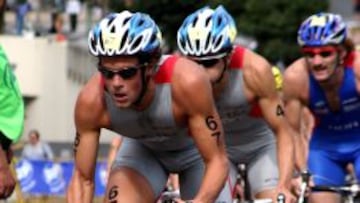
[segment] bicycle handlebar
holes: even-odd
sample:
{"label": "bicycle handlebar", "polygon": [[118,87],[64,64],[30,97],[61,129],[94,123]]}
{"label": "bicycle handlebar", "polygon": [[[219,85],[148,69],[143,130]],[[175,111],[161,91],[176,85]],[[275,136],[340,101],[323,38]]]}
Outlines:
{"label": "bicycle handlebar", "polygon": [[354,185],[346,186],[328,186],[320,185],[312,187],[311,186],[311,191],[315,191],[330,192],[334,192],[342,194],[350,194],[355,196],[359,194],[360,194],[360,185],[356,184],[352,184]]}

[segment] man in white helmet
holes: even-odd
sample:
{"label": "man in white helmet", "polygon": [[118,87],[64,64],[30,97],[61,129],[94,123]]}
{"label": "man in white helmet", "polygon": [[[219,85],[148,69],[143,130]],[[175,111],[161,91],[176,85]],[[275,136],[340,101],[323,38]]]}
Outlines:
{"label": "man in white helmet", "polygon": [[274,201],[279,193],[283,193],[286,197],[286,202],[295,202],[294,198],[290,191],[292,177],[294,165],[294,152],[293,139],[294,133],[284,116],[283,102],[277,92],[270,64],[261,56],[240,46],[233,46],[237,31],[233,18],[221,5],[214,9],[207,7],[202,8],[189,15],[184,21],[177,33],[177,43],[181,53],[202,66],[210,78],[213,88],[216,105],[224,127],[227,152],[233,165],[245,163],[248,169],[248,177],[252,198],[272,198]]}
{"label": "man in white helmet", "polygon": [[105,195],[105,202],[153,203],[160,195],[166,184],[169,173],[178,173],[180,180],[180,193],[182,199],[194,202],[213,202],[224,185],[228,172],[228,163],[224,146],[222,126],[212,97],[211,86],[206,74],[196,63],[178,56],[160,56],[161,34],[155,23],[147,14],[124,12],[110,14],[99,22],[90,32],[88,41],[91,54],[98,57],[98,72],[85,85],[78,97],[75,109],[75,122],[77,131],[74,145],[75,159],[75,170],[68,191],[68,202],[79,203],[91,203],[95,186],[93,178],[101,128],[106,128],[114,131],[123,136],[123,142],[112,167]]}

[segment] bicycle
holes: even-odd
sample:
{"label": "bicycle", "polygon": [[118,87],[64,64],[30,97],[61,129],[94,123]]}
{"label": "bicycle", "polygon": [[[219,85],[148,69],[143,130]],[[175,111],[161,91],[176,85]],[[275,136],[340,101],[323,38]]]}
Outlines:
{"label": "bicycle", "polygon": [[305,197],[306,189],[310,187],[310,192],[334,192],[339,194],[342,198],[342,202],[345,203],[360,203],[360,185],[355,182],[350,183],[349,185],[341,186],[334,186],[320,185],[309,187],[308,183],[311,176],[310,172],[308,171],[303,171],[301,174],[302,181],[300,194],[299,196],[298,203],[305,203],[307,202],[307,198]]}
{"label": "bicycle", "polygon": [[176,203],[175,199],[179,199],[180,198],[180,194],[178,192],[172,191],[164,191],[161,195],[161,196],[158,201],[160,203]]}
{"label": "bicycle", "polygon": [[[235,199],[234,199],[233,203],[273,203],[272,199],[253,199],[251,193],[250,185],[248,180],[247,169],[246,164],[241,163],[237,165],[237,171],[236,183],[242,187],[244,191],[244,198],[243,200],[239,194],[237,194]],[[276,203],[285,203],[285,197],[283,194],[279,194],[277,198],[277,199]]]}
{"label": "bicycle", "polygon": [[360,203],[360,199],[355,199],[358,198],[359,198],[360,192],[360,185],[354,183],[347,186],[332,186],[320,185],[312,187],[311,186],[311,191],[331,192],[334,192],[340,194],[344,203]]}

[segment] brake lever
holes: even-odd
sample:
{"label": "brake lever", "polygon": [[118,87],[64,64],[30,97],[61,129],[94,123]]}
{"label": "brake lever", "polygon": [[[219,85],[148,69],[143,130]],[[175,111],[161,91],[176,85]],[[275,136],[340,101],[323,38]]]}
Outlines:
{"label": "brake lever", "polygon": [[300,195],[298,199],[298,203],[304,203],[306,190],[308,186],[309,180],[311,175],[309,171],[307,170],[305,170],[301,172],[301,181],[302,179],[300,189]]}
{"label": "brake lever", "polygon": [[277,199],[277,203],[285,203],[285,199],[286,199],[284,194],[283,193],[279,193],[281,194],[278,194]]}

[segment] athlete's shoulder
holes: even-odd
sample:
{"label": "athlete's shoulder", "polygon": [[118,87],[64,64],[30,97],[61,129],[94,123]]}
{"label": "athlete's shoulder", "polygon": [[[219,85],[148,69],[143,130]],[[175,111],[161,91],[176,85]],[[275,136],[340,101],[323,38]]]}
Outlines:
{"label": "athlete's shoulder", "polygon": [[360,92],[360,51],[355,51],[354,63],[353,64],[354,71],[356,78],[358,91]]}
{"label": "athlete's shoulder", "polygon": [[304,58],[300,58],[287,67],[284,72],[283,77],[283,91],[285,96],[290,96],[304,98],[306,97],[308,91],[309,75],[307,68],[306,63]]}
{"label": "athlete's shoulder", "polygon": [[355,70],[357,70],[360,74],[360,51],[354,51],[354,57],[353,66]]}
{"label": "athlete's shoulder", "polygon": [[[198,94],[202,91],[205,91],[211,88],[210,80],[204,69],[196,63],[190,60],[180,56],[176,62],[174,68],[173,78],[172,83],[173,88],[173,93],[175,97],[179,98],[179,97],[184,99],[191,100],[194,98],[194,95]],[[206,91],[201,93],[206,94]]]}
{"label": "athlete's shoulder", "polygon": [[81,90],[78,96],[75,107],[75,119],[78,124],[82,125],[86,124],[93,125],[100,125],[99,119],[103,114],[105,110],[104,95],[104,89],[101,78],[100,74],[97,73],[93,76],[89,80]]}
{"label": "athlete's shoulder", "polygon": [[178,80],[179,78],[179,82],[186,84],[186,83],[193,82],[199,80],[209,80],[208,76],[206,74],[205,70],[195,62],[184,57],[178,57],[177,61],[174,64],[174,75]]}
{"label": "athlete's shoulder", "polygon": [[245,70],[246,69],[248,68],[255,69],[253,68],[260,70],[265,69],[263,68],[269,69],[271,66],[267,59],[259,54],[255,52],[250,50],[246,50],[244,53],[244,59],[243,57],[244,63],[243,61]]}
{"label": "athlete's shoulder", "polygon": [[309,76],[306,62],[304,58],[299,58],[291,64],[286,68],[284,74],[284,78],[291,78],[291,81],[295,81],[298,79],[303,79],[308,77]]}

